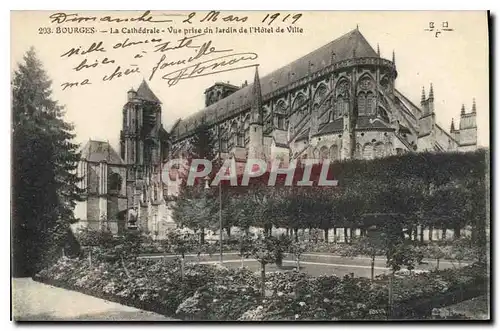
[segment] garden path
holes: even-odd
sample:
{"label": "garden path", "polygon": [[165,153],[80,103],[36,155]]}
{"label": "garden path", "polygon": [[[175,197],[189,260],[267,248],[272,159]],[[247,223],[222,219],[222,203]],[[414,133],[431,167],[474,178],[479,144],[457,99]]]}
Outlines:
{"label": "garden path", "polygon": [[30,278],[12,278],[12,309],[13,319],[17,321],[51,321],[74,320],[101,321],[170,321],[175,320],[158,314],[146,311],[93,297],[77,292],[51,286],[34,281]]}

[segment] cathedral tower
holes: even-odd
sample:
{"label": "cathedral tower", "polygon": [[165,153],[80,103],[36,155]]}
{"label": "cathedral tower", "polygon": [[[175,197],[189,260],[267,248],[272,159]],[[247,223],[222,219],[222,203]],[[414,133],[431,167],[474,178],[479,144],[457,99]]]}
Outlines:
{"label": "cathedral tower", "polygon": [[153,219],[157,218],[157,211],[155,214],[155,206],[159,205],[162,198],[161,165],[161,144],[160,139],[161,127],[161,103],[149,87],[144,79],[136,92],[132,88],[128,93],[128,100],[123,109],[123,126],[120,138],[121,155],[127,166],[127,206],[133,219],[128,219],[130,228],[140,227],[144,232]]}

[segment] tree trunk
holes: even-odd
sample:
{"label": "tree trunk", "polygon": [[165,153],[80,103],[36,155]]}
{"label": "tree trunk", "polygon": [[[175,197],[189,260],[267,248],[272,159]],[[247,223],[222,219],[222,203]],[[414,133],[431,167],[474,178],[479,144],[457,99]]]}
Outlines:
{"label": "tree trunk", "polygon": [[124,262],[123,257],[124,256],[120,256],[122,266],[124,269],[125,273],[127,277],[127,278],[131,278],[130,274]]}
{"label": "tree trunk", "polygon": [[429,235],[428,233],[429,242],[432,242],[433,240],[433,226],[429,226]]}
{"label": "tree trunk", "polygon": [[413,228],[413,241],[417,241],[418,239],[418,228],[419,227],[415,226]]}
{"label": "tree trunk", "polygon": [[288,228],[286,228],[286,236],[289,237],[290,235],[290,229]]}
{"label": "tree trunk", "polygon": [[374,279],[374,274],[375,260],[375,256],[372,256],[371,265],[371,279],[372,283]]}
{"label": "tree trunk", "polygon": [[231,227],[227,227],[226,230],[228,237],[229,239],[231,236]]}
{"label": "tree trunk", "polygon": [[444,226],[442,229],[442,240],[446,240],[446,230],[447,230]]}
{"label": "tree trunk", "polygon": [[204,245],[205,241],[205,235],[204,228],[201,228],[200,231],[201,231],[200,234],[200,244],[203,245]]}
{"label": "tree trunk", "polygon": [[393,282],[395,274],[395,271],[392,271],[392,273],[389,279],[389,286],[388,290],[389,302],[389,311],[388,313],[389,319],[392,319],[393,313]]}
{"label": "tree trunk", "polygon": [[333,230],[334,239],[334,243],[337,243],[337,228],[334,227]]}
{"label": "tree trunk", "polygon": [[294,229],[295,241],[298,242],[298,228],[296,228]]}
{"label": "tree trunk", "polygon": [[300,260],[299,256],[296,256],[297,271],[300,271]]}
{"label": "tree trunk", "polygon": [[344,227],[344,242],[347,243],[349,242],[348,233],[348,228]]}
{"label": "tree trunk", "polygon": [[436,269],[437,270],[439,270],[440,258],[437,258]]}
{"label": "tree trunk", "polygon": [[181,278],[182,282],[184,282],[185,266],[185,260],[183,255],[181,258]]}
{"label": "tree trunk", "polygon": [[455,226],[454,229],[454,239],[459,239],[461,236],[461,230],[460,226]]}
{"label": "tree trunk", "polygon": [[356,229],[351,227],[350,230],[350,242],[352,242],[352,239],[355,238],[356,238]]}
{"label": "tree trunk", "polygon": [[265,298],[265,264],[263,263],[261,263],[261,294],[262,298]]}
{"label": "tree trunk", "polygon": [[327,244],[329,241],[329,230],[330,229],[326,228],[324,230],[324,239]]}
{"label": "tree trunk", "polygon": [[423,243],[424,241],[424,227],[422,226],[420,226],[420,242]]}

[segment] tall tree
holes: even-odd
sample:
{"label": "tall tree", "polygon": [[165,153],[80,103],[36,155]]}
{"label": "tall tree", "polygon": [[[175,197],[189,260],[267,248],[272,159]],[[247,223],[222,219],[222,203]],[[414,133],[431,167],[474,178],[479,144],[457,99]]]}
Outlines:
{"label": "tall tree", "polygon": [[52,261],[62,249],[71,233],[69,226],[74,220],[73,209],[82,192],[77,186],[79,179],[76,173],[77,164],[80,156],[77,152],[78,145],[71,142],[74,137],[73,126],[64,120],[64,109],[52,98],[51,83],[32,47],[24,56],[24,61],[18,65],[11,82],[12,94],[12,135],[12,173],[13,177],[12,210],[14,248],[14,262],[15,272],[26,273],[34,272]]}
{"label": "tall tree", "polygon": [[[198,180],[191,186],[187,185],[185,177],[180,187],[180,191],[173,209],[173,217],[177,224],[191,228],[200,234],[200,244],[204,245],[205,233],[205,228],[211,228],[214,222],[216,210],[215,206],[216,202],[215,197],[217,195],[207,191],[205,187],[205,180]],[[191,142],[191,148],[188,163],[195,159],[205,159],[213,161],[216,155],[214,147],[215,140],[209,127],[206,123],[202,123],[196,130]],[[217,168],[217,164],[214,164],[213,168]]]}

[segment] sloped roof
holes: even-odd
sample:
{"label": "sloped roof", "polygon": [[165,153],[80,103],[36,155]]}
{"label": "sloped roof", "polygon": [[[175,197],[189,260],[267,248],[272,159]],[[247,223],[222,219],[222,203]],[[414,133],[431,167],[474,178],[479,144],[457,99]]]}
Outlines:
{"label": "sloped roof", "polygon": [[340,118],[328,123],[321,128],[317,134],[317,135],[321,135],[329,133],[343,131],[343,118]]}
{"label": "sloped roof", "polygon": [[[274,71],[260,79],[262,95],[265,99],[266,95],[278,89],[286,86],[334,63],[354,57],[378,57],[378,55],[357,28],[325,45],[304,56],[281,68]],[[250,105],[252,94],[253,84],[249,84],[227,97],[182,120],[178,127],[180,135],[192,131],[201,121],[203,115],[208,124],[214,123],[219,119],[225,118],[231,116],[236,109]],[[178,132],[171,132],[175,134]]]}
{"label": "sloped roof", "polygon": [[145,80],[143,80],[136,93],[137,93],[137,98],[148,101],[161,104],[161,102],[152,91],[148,85]]}
{"label": "sloped roof", "polygon": [[108,142],[101,141],[89,140],[83,148],[81,152],[81,158],[86,160],[90,162],[98,162],[105,161],[110,164],[114,164],[119,165],[125,164],[119,155],[111,146]]}

